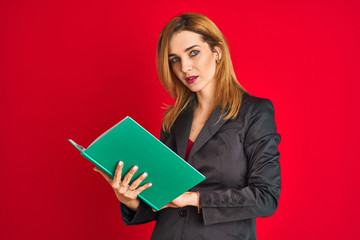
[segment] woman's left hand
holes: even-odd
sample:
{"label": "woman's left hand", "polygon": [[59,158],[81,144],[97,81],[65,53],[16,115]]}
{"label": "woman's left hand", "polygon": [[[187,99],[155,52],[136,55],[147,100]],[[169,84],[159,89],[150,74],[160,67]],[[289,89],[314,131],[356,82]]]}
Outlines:
{"label": "woman's left hand", "polygon": [[166,205],[162,208],[160,210],[168,207],[177,208],[179,208],[187,206],[194,206],[199,207],[199,196],[197,192],[185,192],[185,193],[181,195],[175,199],[171,202]]}

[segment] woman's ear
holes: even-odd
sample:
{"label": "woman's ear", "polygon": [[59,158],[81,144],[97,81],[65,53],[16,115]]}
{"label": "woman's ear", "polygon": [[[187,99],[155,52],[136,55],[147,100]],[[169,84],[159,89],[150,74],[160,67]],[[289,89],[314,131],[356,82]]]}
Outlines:
{"label": "woman's ear", "polygon": [[222,52],[221,48],[217,46],[215,46],[214,49],[214,56],[217,62],[219,62],[221,60]]}

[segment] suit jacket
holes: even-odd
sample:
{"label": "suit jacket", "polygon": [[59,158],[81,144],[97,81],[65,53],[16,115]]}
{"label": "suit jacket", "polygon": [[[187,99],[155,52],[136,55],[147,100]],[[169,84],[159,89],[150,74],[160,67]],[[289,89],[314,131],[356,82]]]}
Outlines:
{"label": "suit jacket", "polygon": [[[196,207],[189,206],[182,208],[166,208],[154,213],[150,207],[140,200],[139,212],[134,212],[121,203],[120,206],[122,218],[126,225],[141,224],[156,220],[156,224],[151,239],[161,240],[178,239],[204,239],[208,240],[215,239],[256,239],[256,218],[271,216],[277,208],[281,185],[278,145],[280,141],[280,136],[277,132],[274,117],[274,109],[270,100],[254,97],[244,92],[241,107],[236,119],[217,121],[221,113],[219,106],[214,110],[205,124],[194,143],[188,157],[188,163],[205,175],[206,179],[189,191],[199,191],[201,210],[199,215]],[[169,133],[161,131],[160,140],[184,159],[193,118],[195,98],[183,112],[178,117]]]}

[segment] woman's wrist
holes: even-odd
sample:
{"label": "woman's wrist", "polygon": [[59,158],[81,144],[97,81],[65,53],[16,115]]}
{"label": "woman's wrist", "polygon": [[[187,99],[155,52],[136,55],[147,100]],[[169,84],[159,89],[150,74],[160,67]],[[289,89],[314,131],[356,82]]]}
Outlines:
{"label": "woman's wrist", "polygon": [[200,214],[201,205],[200,204],[200,194],[197,190],[196,195],[198,196],[196,198],[196,202],[198,210],[198,214]]}
{"label": "woman's wrist", "polygon": [[123,202],[124,206],[125,205],[133,211],[136,212],[138,211],[140,204],[140,203],[139,199],[135,199],[127,202]]}
{"label": "woman's wrist", "polygon": [[201,209],[200,202],[200,196],[199,192],[190,192],[189,202],[188,205],[197,207],[198,209],[198,213],[200,213],[200,207]]}
{"label": "woman's wrist", "polygon": [[192,198],[193,202],[192,200],[192,205],[198,207],[199,205],[199,196],[198,192],[192,192],[193,196]]}

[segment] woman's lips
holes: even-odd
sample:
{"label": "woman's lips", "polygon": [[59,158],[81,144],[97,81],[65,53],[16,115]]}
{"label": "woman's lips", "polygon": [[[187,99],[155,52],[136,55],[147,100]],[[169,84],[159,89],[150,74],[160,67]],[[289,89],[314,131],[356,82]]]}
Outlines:
{"label": "woman's lips", "polygon": [[187,82],[191,84],[192,83],[193,83],[197,80],[198,76],[189,76],[191,77],[187,77],[186,80]]}

